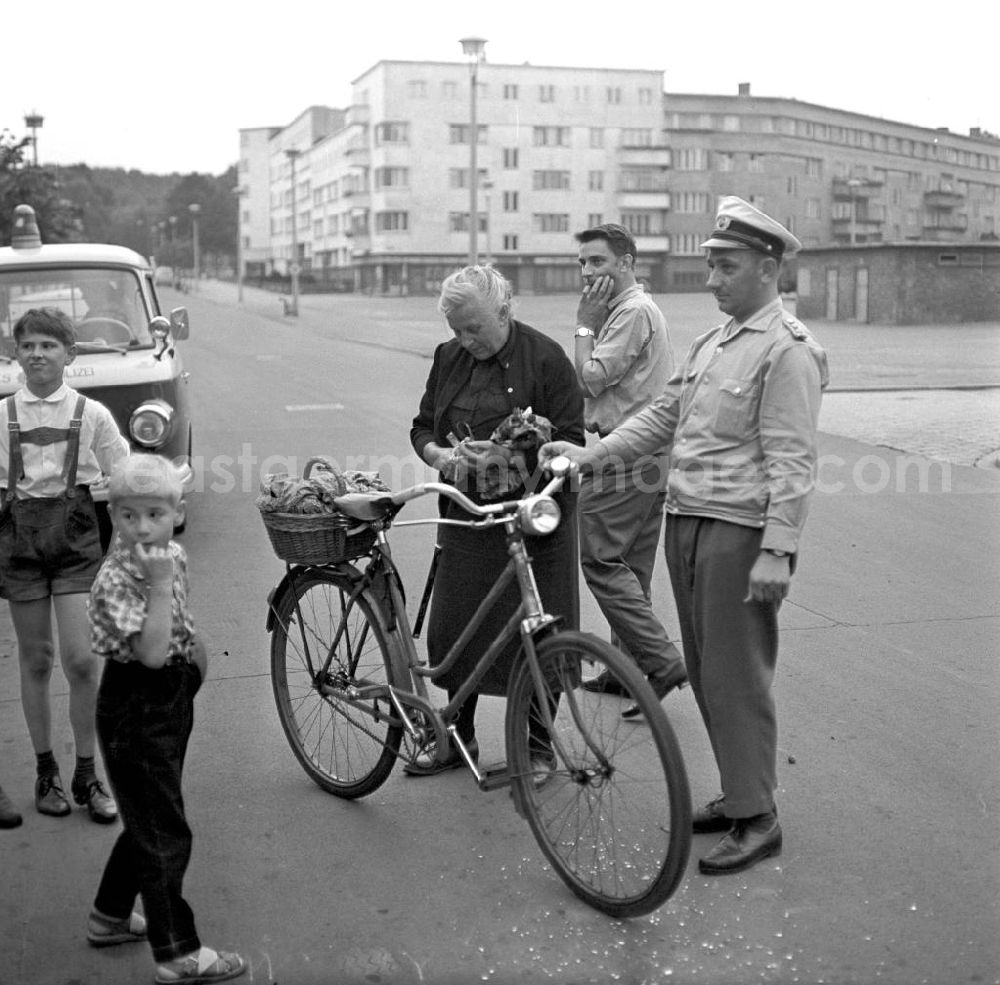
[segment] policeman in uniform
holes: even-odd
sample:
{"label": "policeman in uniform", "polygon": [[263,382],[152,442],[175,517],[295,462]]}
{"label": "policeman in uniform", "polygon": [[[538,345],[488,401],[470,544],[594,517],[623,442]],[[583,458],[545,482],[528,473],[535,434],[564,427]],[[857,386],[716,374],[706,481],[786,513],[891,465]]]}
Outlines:
{"label": "policeman in uniform", "polygon": [[666,505],[665,550],[680,626],[689,680],[710,737],[723,792],[693,815],[694,832],[724,832],[723,838],[698,861],[701,873],[737,873],[782,850],[782,833],[775,804],[777,722],[772,690],[778,644],[777,611],[789,588],[814,481],[817,427],[822,389],[828,381],[826,354],[803,324],[784,311],[777,286],[782,259],[800,248],[798,240],[777,222],[738,197],[724,197],[712,233],[706,243],[709,287],[728,321],[697,338],[660,398],[586,450],[558,441],[542,448],[542,461],[564,453],[587,472],[612,457],[633,460],[671,446]]}

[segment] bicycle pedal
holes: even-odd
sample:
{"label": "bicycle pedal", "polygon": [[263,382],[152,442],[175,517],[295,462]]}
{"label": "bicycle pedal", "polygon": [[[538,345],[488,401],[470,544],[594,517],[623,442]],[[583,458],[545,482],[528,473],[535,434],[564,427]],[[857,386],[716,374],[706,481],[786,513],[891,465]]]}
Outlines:
{"label": "bicycle pedal", "polygon": [[480,767],[481,778],[478,785],[481,790],[488,791],[499,789],[510,786],[511,778],[505,762],[486,767]]}

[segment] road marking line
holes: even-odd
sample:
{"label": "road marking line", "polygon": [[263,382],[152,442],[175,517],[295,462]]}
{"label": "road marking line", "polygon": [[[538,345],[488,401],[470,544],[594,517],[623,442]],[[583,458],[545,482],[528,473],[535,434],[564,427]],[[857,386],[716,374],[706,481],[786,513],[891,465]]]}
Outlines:
{"label": "road marking line", "polygon": [[286,405],[285,412],[304,412],[330,410],[336,411],[345,410],[344,404],[338,403],[328,403],[325,404]]}

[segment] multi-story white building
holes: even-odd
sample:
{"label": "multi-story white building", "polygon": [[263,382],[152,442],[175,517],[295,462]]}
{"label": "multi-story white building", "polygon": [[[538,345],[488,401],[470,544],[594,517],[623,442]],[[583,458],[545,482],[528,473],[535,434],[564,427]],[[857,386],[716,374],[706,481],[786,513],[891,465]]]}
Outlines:
{"label": "multi-story white building", "polygon": [[[786,223],[807,246],[993,239],[1000,235],[1000,140],[988,134],[957,135],[786,99],[751,97],[748,84],[733,96],[663,94],[661,71],[480,64],[477,69],[478,257],[495,261],[523,293],[577,288],[575,232],[605,221],[622,222],[637,238],[639,272],[655,290],[690,290],[704,282],[701,242],[710,230],[720,195],[738,194]],[[311,106],[287,127],[241,130],[241,235],[248,274],[287,273],[295,253],[305,282],[379,292],[433,292],[446,274],[467,260],[470,240],[470,70],[465,63],[379,62],[353,82],[353,103],[346,111]]]}

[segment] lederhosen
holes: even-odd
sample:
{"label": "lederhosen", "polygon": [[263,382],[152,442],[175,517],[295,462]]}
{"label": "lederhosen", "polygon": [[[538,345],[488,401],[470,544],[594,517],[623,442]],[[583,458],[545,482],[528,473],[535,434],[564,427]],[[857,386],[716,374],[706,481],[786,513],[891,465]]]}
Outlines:
{"label": "lederhosen", "polygon": [[[66,568],[79,569],[89,564],[99,564],[102,554],[97,518],[89,487],[77,484],[82,421],[87,397],[79,394],[72,418],[67,428],[40,427],[22,431],[17,416],[15,399],[13,394],[6,399],[9,433],[8,488],[3,491],[3,504],[0,508],[0,567],[26,566],[52,577]],[[17,498],[17,483],[24,475],[22,444],[48,445],[60,441],[68,442],[62,474],[66,489],[58,496]]]}

